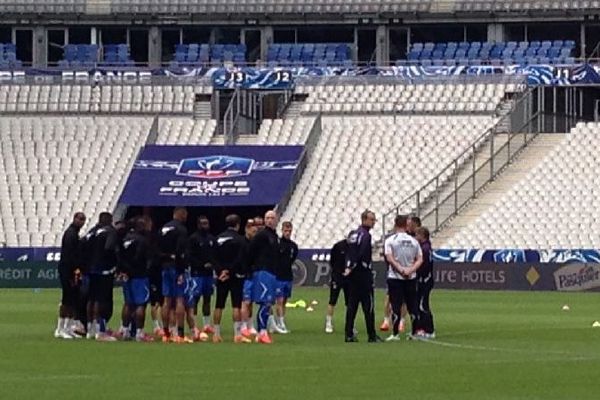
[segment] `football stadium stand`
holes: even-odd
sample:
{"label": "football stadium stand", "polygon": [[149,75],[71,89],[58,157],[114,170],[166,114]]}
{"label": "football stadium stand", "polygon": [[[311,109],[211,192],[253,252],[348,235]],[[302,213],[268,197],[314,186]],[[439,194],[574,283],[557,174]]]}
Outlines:
{"label": "football stadium stand", "polygon": [[442,248],[473,248],[490,249],[513,248],[546,249],[599,248],[600,242],[597,233],[597,227],[600,220],[599,187],[599,177],[598,164],[595,150],[600,143],[600,123],[580,123],[561,139],[539,164],[532,169],[476,219],[459,231],[445,243],[439,243]]}
{"label": "football stadium stand", "polygon": [[139,149],[144,144],[153,118],[85,117],[4,117],[0,118],[0,139],[2,173],[0,177],[0,242],[4,242],[9,246],[52,246],[60,244],[61,229],[64,225],[65,217],[77,209],[95,217],[100,211],[113,209]]}
{"label": "football stadium stand", "polygon": [[[357,223],[356,218],[367,206],[381,216],[395,202],[391,199],[403,199],[440,172],[440,168],[468,149],[476,139],[492,126],[496,120],[493,116],[421,116],[335,117],[323,117],[323,131],[307,167],[282,218],[293,220],[296,226],[296,239],[300,247],[311,248],[326,248],[347,234]],[[373,234],[378,239],[378,231]]]}

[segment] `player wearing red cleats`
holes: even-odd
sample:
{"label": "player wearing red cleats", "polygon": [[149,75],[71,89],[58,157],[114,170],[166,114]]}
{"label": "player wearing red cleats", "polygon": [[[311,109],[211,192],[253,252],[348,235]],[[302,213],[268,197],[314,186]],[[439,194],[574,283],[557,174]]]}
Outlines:
{"label": "player wearing red cleats", "polygon": [[268,333],[266,331],[262,331],[255,339],[256,343],[267,344],[272,344],[272,340]]}

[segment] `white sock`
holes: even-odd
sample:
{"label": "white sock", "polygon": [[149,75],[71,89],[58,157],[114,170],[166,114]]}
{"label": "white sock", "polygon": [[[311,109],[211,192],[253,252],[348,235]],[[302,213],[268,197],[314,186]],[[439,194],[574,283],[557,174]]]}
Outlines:
{"label": "white sock", "polygon": [[384,321],[386,324],[390,324],[390,318],[386,316],[385,318],[384,316]]}
{"label": "white sock", "polygon": [[204,326],[210,326],[211,324],[211,320],[210,316],[204,316],[202,317],[203,325]]}
{"label": "white sock", "polygon": [[259,333],[260,335],[264,335],[268,334],[267,330],[265,329],[261,329]]}
{"label": "white sock", "polygon": [[58,318],[57,325],[57,330],[63,330],[65,325],[64,326],[65,319],[63,318]]}
{"label": "white sock", "polygon": [[240,329],[248,329],[248,325],[247,321],[241,321],[240,324]]}
{"label": "white sock", "polygon": [[273,315],[271,315],[268,317],[267,326],[269,327],[273,326],[275,323],[275,321]]}
{"label": "white sock", "polygon": [[333,318],[332,316],[328,315],[326,317],[326,323],[328,324],[332,324]]}
{"label": "white sock", "polygon": [[234,335],[237,336],[241,335],[241,322],[235,321],[234,322]]}
{"label": "white sock", "polygon": [[63,328],[66,332],[67,331],[71,330],[71,319],[69,318],[65,318],[63,324]]}
{"label": "white sock", "polygon": [[89,333],[93,333],[93,323],[89,322],[87,324],[87,332]]}
{"label": "white sock", "polygon": [[214,327],[215,335],[217,336],[221,336],[221,332],[220,325],[218,324],[216,324],[212,327]]}
{"label": "white sock", "polygon": [[137,329],[136,330],[136,336],[137,338],[141,338],[143,335],[143,329],[139,328]]}
{"label": "white sock", "polygon": [[255,330],[254,322],[251,318],[248,322],[249,329],[251,330]]}
{"label": "white sock", "polygon": [[285,326],[285,321],[283,315],[282,317],[278,317],[278,322],[279,326],[283,326],[281,327]]}
{"label": "white sock", "polygon": [[177,327],[175,326],[171,326],[169,327],[170,335],[173,336],[177,336],[178,334]]}
{"label": "white sock", "polygon": [[405,323],[405,319],[402,317],[401,316],[400,323]]}
{"label": "white sock", "polygon": [[159,320],[153,320],[153,323],[154,329],[162,329],[162,328],[161,324]]}

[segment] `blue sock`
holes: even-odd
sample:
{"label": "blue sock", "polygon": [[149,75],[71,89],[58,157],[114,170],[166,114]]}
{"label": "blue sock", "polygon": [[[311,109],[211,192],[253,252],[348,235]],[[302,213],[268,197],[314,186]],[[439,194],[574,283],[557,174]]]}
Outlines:
{"label": "blue sock", "polygon": [[267,304],[260,304],[259,309],[257,315],[257,326],[259,331],[267,329],[267,324],[270,312],[270,306]]}
{"label": "blue sock", "polygon": [[106,331],[106,320],[104,318],[100,318],[99,321],[99,329],[101,333],[105,333]]}

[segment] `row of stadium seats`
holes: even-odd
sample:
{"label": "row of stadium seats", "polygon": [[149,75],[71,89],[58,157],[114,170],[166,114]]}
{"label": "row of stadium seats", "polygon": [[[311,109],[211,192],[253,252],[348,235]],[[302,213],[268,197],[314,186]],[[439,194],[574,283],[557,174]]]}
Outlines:
{"label": "row of stadium seats", "polygon": [[60,244],[60,233],[64,227],[66,219],[76,210],[80,210],[91,216],[96,215],[101,211],[113,209],[135,157],[145,141],[153,118],[81,117],[37,117],[0,117],[0,148],[2,173],[0,177],[0,242],[4,242],[9,246],[52,246]]}
{"label": "row of stadium seats", "polygon": [[512,12],[541,11],[557,11],[572,10],[595,9],[600,9],[600,1],[596,0],[565,0],[561,1],[551,0],[523,0],[519,1],[511,0],[460,0],[455,3],[454,11],[471,12]]}
{"label": "row of stadium seats", "polygon": [[156,14],[176,14],[181,13],[216,14],[220,13],[231,14],[301,14],[354,13],[411,12],[427,12],[431,5],[431,0],[400,0],[388,1],[384,0],[362,1],[355,0],[348,2],[325,0],[283,0],[258,1],[254,0],[179,0],[168,2],[162,2],[158,0],[111,0],[111,9],[113,13]]}
{"label": "row of stadium seats", "polygon": [[556,41],[508,42],[474,42],[424,43],[414,43],[408,54],[408,62],[424,65],[442,65],[469,64],[478,65],[500,60],[506,64],[562,64],[572,60],[571,54],[575,47],[575,42],[571,40],[554,40]]}
{"label": "row of stadium seats", "polygon": [[488,112],[494,112],[507,94],[523,91],[523,85],[512,83],[507,84],[415,84],[341,85],[322,85],[316,86],[300,85],[296,88],[298,93],[304,93],[309,95],[304,106],[304,111],[311,112],[371,112],[414,111],[418,112],[461,111],[471,112],[475,111]]}
{"label": "row of stadium seats", "polygon": [[192,113],[194,105],[194,93],[209,94],[212,90],[211,86],[172,85],[156,86],[128,85],[106,85],[102,86],[78,85],[0,85],[0,112],[115,112]]}
{"label": "row of stadium seats", "polygon": [[[294,221],[297,242],[301,248],[329,248],[357,225],[359,216],[366,206],[374,210],[379,217],[392,206],[412,193],[437,174],[452,160],[471,147],[476,139],[498,121],[490,116],[475,116],[436,117],[381,116],[377,117],[322,117],[323,131],[305,171],[282,218]],[[379,239],[379,230],[373,232],[375,240]]]}
{"label": "row of stadium seats", "polygon": [[86,13],[88,0],[47,0],[43,2],[32,0],[0,0],[0,9],[3,13],[30,14],[82,14]]}
{"label": "row of stadium seats", "polygon": [[459,232],[442,247],[447,248],[465,248],[490,249],[513,248],[543,249],[600,248],[600,239],[597,228],[600,221],[600,167],[597,160],[597,149],[600,144],[600,123],[579,123],[550,154],[504,195],[487,211]]}
{"label": "row of stadium seats", "polygon": [[[436,0],[399,0],[389,1],[381,0],[369,1],[355,0],[348,2],[321,0],[312,0],[302,1],[296,0],[259,2],[255,0],[227,0],[223,1],[209,0],[175,0],[168,2],[162,2],[158,0],[109,0],[111,14],[131,13],[136,14],[187,14],[191,13],[210,14],[287,14],[360,13],[410,13],[419,12],[424,13],[437,10],[440,6]],[[567,0],[563,1],[549,0],[457,0],[450,4],[451,8],[442,7],[443,11],[460,12],[515,12],[520,13],[528,11],[557,11],[595,9],[600,9],[600,0]],[[83,0],[48,0],[42,3],[31,0],[0,0],[3,12],[21,14],[86,14],[89,1]]]}
{"label": "row of stadium seats", "polygon": [[191,44],[180,44],[176,45],[175,52],[173,56],[174,60],[170,65],[175,67],[180,66],[204,64],[202,65],[213,64],[232,63],[236,65],[243,65],[246,61],[246,44],[212,44],[214,45],[193,43]]}
{"label": "row of stadium seats", "polygon": [[267,53],[267,61],[270,65],[277,66],[305,65],[309,66],[318,65],[352,65],[352,52],[349,44],[341,43],[319,43],[315,44],[309,43],[303,44],[274,44],[270,45]]}
{"label": "row of stadium seats", "polygon": [[296,145],[305,143],[315,120],[315,117],[303,117],[299,118],[275,119],[264,119],[262,122],[254,144],[265,145]]}
{"label": "row of stadium seats", "polygon": [[179,118],[170,117],[168,118],[159,118],[158,136],[155,144],[168,145],[183,145],[188,144],[201,145],[205,145],[209,144],[216,131],[217,121],[213,119],[209,120],[186,118]]}
{"label": "row of stadium seats", "polygon": [[11,43],[0,43],[0,69],[17,68],[21,67],[22,63],[17,59],[16,52],[16,46]]}

